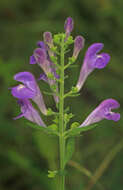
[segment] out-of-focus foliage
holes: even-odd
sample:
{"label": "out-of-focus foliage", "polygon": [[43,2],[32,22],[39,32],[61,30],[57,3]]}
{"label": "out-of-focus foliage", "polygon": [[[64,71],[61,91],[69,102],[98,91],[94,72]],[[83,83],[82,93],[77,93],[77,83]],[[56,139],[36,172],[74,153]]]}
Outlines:
{"label": "out-of-focus foliage", "polygon": [[[38,79],[40,72],[39,66],[29,66],[29,57],[36,46],[36,42],[41,39],[44,31],[49,31],[56,33],[63,30],[64,21],[68,16],[72,16],[75,22],[75,27],[73,35],[82,34],[85,38],[86,42],[85,48],[80,55],[75,67],[73,67],[66,73],[70,76],[66,80],[65,87],[68,91],[71,85],[75,85],[77,80],[82,61],[85,51],[90,44],[94,42],[103,42],[105,46],[104,50],[111,54],[111,60],[108,66],[104,69],[95,71],[89,76],[79,97],[67,99],[66,104],[70,106],[70,111],[76,116],[72,119],[81,123],[88,114],[103,100],[110,97],[117,99],[120,103],[121,120],[117,123],[110,121],[104,121],[100,122],[98,127],[93,130],[88,132],[76,139],[76,150],[72,159],[89,170],[93,174],[110,151],[122,140],[123,132],[123,121],[122,117],[123,93],[123,42],[122,32],[123,26],[123,0],[77,0],[65,1],[49,0],[45,1],[37,0],[1,0],[0,3],[0,88],[0,163],[0,189],[3,190],[28,190],[50,190],[58,189],[56,179],[48,179],[48,170],[57,170],[58,160],[58,139],[38,132],[28,126],[25,119],[14,121],[11,119],[19,112],[19,108],[8,90],[8,88],[17,83],[13,79],[13,75],[17,72],[27,70],[33,72]],[[93,189],[119,190],[123,190],[123,168],[122,164],[123,156],[123,152],[121,148],[112,159],[111,163],[107,165],[104,174],[99,178],[98,183]],[[73,190],[79,190],[86,189],[89,179],[86,175],[81,173],[69,165],[67,168],[67,188]],[[48,106],[54,108],[54,103],[51,97],[45,95],[45,100]],[[42,82],[40,82],[41,89],[45,89],[48,87]],[[46,123],[50,123],[50,118],[43,117]]]}

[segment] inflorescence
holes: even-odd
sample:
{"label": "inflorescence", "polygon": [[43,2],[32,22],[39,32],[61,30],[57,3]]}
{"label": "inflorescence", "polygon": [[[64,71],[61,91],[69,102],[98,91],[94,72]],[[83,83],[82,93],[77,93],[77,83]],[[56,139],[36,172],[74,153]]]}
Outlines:
{"label": "inflorescence", "polygon": [[[84,40],[83,36],[78,35],[75,39],[70,35],[72,31],[74,26],[73,19],[70,17],[68,17],[65,22],[64,28],[66,33],[55,34],[57,35],[52,36],[51,32],[44,32],[43,37],[43,41],[39,41],[36,48],[33,53],[30,57],[30,64],[36,64],[40,67],[43,72],[38,80],[34,76],[32,73],[26,71],[17,73],[14,77],[14,81],[15,80],[22,83],[11,88],[11,92],[14,97],[18,99],[18,104],[20,105],[21,111],[20,115],[14,118],[15,119],[19,118],[24,117],[28,120],[42,127],[46,127],[46,125],[41,118],[39,113],[33,106],[31,102],[33,101],[37,106],[42,113],[47,116],[48,115],[53,114],[57,116],[58,113],[53,112],[51,109],[47,109],[43,97],[42,93],[39,88],[38,83],[41,80],[45,81],[50,87],[54,100],[56,104],[57,109],[59,105],[59,83],[63,81],[60,80],[60,75],[61,67],[59,63],[59,59],[60,55],[59,48],[61,44],[61,39],[64,38],[64,53],[68,53],[68,48],[70,44],[74,44],[73,52],[72,56],[68,58],[68,63],[64,66],[64,70],[76,62],[77,59],[80,52],[84,47],[85,40]],[[80,74],[78,78],[77,84],[73,87],[72,87],[71,91],[65,94],[64,98],[71,96],[76,96],[82,88],[85,82],[90,73],[95,69],[101,69],[105,67],[109,63],[110,59],[110,55],[107,53],[100,53],[104,45],[101,43],[93,43],[86,51],[83,63],[81,67]],[[104,119],[117,121],[121,118],[119,113],[112,112],[112,108],[113,109],[119,108],[119,103],[115,100],[110,98],[101,102],[97,108],[86,118],[84,122],[77,127],[79,128],[91,125],[91,124],[96,123]]]}

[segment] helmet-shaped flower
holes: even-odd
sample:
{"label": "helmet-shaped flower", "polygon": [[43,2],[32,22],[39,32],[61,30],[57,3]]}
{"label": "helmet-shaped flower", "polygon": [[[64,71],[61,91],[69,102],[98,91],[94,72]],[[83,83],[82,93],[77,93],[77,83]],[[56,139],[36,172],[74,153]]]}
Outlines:
{"label": "helmet-shaped flower", "polygon": [[29,99],[31,98],[38,106],[43,114],[46,114],[47,112],[47,110],[44,102],[43,97],[38,86],[34,77],[30,72],[20,72],[18,73],[14,76],[14,78],[15,80],[23,83],[24,84],[21,84],[12,88],[11,91],[13,96],[19,99]]}
{"label": "helmet-shaped flower", "polygon": [[106,100],[105,100],[99,104],[99,106],[93,111],[92,112],[80,126],[80,127],[84,127],[90,125],[94,123],[96,123],[104,119],[111,120],[115,121],[115,122],[119,120],[120,118],[120,114],[118,113],[112,112],[112,109],[116,109],[120,107],[120,105],[116,100],[112,99],[108,99]]}
{"label": "helmet-shaped flower", "polygon": [[79,78],[76,86],[78,90],[79,91],[82,87],[85,81],[88,76],[95,68],[100,69],[104,68],[108,63],[110,61],[110,57],[109,54],[106,53],[96,54],[100,52],[103,47],[103,44],[101,43],[95,43],[91,45],[88,49],[85,56],[83,65],[82,66],[80,72]]}

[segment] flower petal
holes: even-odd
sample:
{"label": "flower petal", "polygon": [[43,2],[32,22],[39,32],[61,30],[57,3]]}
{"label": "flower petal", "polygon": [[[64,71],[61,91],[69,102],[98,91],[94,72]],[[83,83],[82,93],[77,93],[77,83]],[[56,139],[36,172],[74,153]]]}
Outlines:
{"label": "flower petal", "polygon": [[84,46],[84,41],[85,41],[83,37],[81,36],[77,36],[75,39],[74,44],[74,48],[73,55],[76,59],[78,55],[81,50]]}
{"label": "flower petal", "polygon": [[52,33],[50,32],[44,32],[43,36],[44,38],[44,42],[50,46],[50,48],[53,44],[53,42]]}
{"label": "flower petal", "polygon": [[112,120],[116,122],[119,120],[120,120],[120,115],[121,114],[112,112],[110,113],[109,113],[105,115],[105,119],[110,120]]}
{"label": "flower petal", "polygon": [[23,115],[25,114],[21,113],[19,115],[13,118],[13,120],[16,120],[21,118],[25,116]]}
{"label": "flower petal", "polygon": [[95,43],[91,45],[88,49],[86,53],[86,58],[89,59],[102,50],[104,46],[103,43]]}
{"label": "flower petal", "polygon": [[36,64],[36,60],[33,54],[31,57],[30,55],[30,62],[28,63],[32,64]]}
{"label": "flower petal", "polygon": [[100,107],[104,109],[107,108],[108,110],[115,109],[119,108],[120,106],[119,102],[114,99],[110,98],[111,99],[104,100],[100,105]]}
{"label": "flower petal", "polygon": [[36,60],[39,64],[43,64],[46,60],[47,58],[46,51],[44,49],[38,48],[34,50],[34,56]]}
{"label": "flower petal", "polygon": [[64,27],[64,29],[66,33],[66,38],[68,38],[68,37],[72,31],[74,26],[74,23],[72,18],[70,17],[68,17],[65,22]]}
{"label": "flower petal", "polygon": [[42,73],[42,75],[41,73],[38,79],[38,80],[42,80],[46,82],[48,82],[48,79],[45,73]]}
{"label": "flower petal", "polygon": [[34,76],[29,72],[20,72],[15,75],[14,76],[14,80],[25,83],[27,81],[33,81],[34,80]]}
{"label": "flower petal", "polygon": [[13,96],[20,99],[29,98],[34,98],[35,94],[36,95],[34,91],[31,90],[24,86],[24,85],[21,84],[15,87],[11,88],[11,92]]}
{"label": "flower petal", "polygon": [[18,103],[21,107],[21,112],[23,113],[21,113],[16,117],[14,118],[15,120],[20,118],[23,117],[24,117],[29,120],[39,125],[44,127],[46,126],[42,120],[39,114],[36,109],[34,109],[31,103],[28,99],[20,99],[19,98]]}
{"label": "flower petal", "polygon": [[37,89],[37,85],[34,77],[32,74],[33,73],[27,72],[20,72],[18,73],[14,76],[14,78],[15,80],[21,82],[27,87],[31,90],[34,91],[38,90]]}
{"label": "flower petal", "polygon": [[97,54],[95,62],[92,62],[92,66],[95,68],[101,69],[105,67],[108,63],[110,61],[110,57],[109,54],[105,53],[102,53],[98,55]]}
{"label": "flower petal", "polygon": [[42,49],[46,50],[46,46],[44,42],[42,41],[38,41],[37,44],[38,47]]}

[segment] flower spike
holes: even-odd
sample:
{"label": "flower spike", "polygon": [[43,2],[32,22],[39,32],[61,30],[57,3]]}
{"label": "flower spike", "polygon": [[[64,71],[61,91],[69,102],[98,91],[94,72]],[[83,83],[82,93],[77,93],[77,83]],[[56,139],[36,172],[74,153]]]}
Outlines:
{"label": "flower spike", "polygon": [[22,113],[18,115],[18,116],[14,118],[14,120],[18,119],[22,117],[24,117],[29,120],[43,127],[47,127],[46,126],[42,120],[39,114],[36,109],[34,109],[31,103],[28,99],[20,99],[19,98],[18,103],[21,107],[21,111]]}
{"label": "flower spike", "polygon": [[73,58],[74,56],[76,60],[77,58],[79,53],[84,46],[84,41],[85,41],[83,37],[81,36],[77,36],[75,39],[74,45]]}
{"label": "flower spike", "polygon": [[118,113],[112,112],[112,109],[116,109],[120,107],[120,105],[116,100],[112,99],[107,99],[100,103],[100,105],[93,111],[92,112],[80,126],[80,127],[84,127],[90,125],[94,123],[96,123],[104,119],[111,120],[115,121],[116,123],[120,118],[120,114]]}
{"label": "flower spike", "polygon": [[42,113],[46,115],[47,114],[47,110],[44,102],[43,97],[38,86],[34,77],[30,72],[19,72],[21,73],[17,73],[14,77],[15,80],[24,83],[22,84],[21,84],[12,88],[11,91],[13,96],[19,99],[23,99],[27,98],[25,99],[31,98],[38,106]]}
{"label": "flower spike", "polygon": [[76,86],[78,90],[79,91],[82,87],[85,81],[88,76],[95,68],[100,69],[104,68],[108,63],[110,60],[110,55],[106,53],[96,54],[103,48],[103,44],[101,43],[95,43],[91,45],[88,49],[85,56],[83,65],[82,65],[79,78]]}

